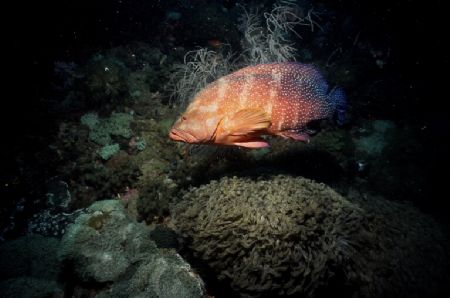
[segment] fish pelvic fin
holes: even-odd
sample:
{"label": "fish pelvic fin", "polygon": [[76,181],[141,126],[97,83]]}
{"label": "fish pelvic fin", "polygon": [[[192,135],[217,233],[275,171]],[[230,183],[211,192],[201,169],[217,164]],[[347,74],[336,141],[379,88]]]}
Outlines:
{"label": "fish pelvic fin", "polygon": [[250,108],[240,110],[233,115],[229,120],[229,131],[231,136],[237,136],[250,135],[266,129],[271,125],[271,121],[268,115],[261,109],[254,109]]}
{"label": "fish pelvic fin", "polygon": [[261,138],[253,138],[248,140],[238,142],[234,142],[233,145],[241,147],[243,147],[251,149],[266,148],[271,146],[263,139]]}

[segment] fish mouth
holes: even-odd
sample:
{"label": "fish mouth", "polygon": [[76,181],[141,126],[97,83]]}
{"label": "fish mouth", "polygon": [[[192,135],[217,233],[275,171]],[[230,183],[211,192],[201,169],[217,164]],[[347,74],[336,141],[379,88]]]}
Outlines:
{"label": "fish mouth", "polygon": [[169,138],[175,141],[183,142],[188,143],[197,143],[199,142],[198,139],[191,134],[183,130],[172,128],[170,132],[169,133]]}

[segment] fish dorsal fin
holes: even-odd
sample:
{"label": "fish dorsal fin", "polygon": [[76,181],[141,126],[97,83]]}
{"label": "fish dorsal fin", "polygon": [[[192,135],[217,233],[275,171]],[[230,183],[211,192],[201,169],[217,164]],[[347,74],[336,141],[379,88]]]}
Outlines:
{"label": "fish dorsal fin", "polygon": [[231,117],[229,121],[230,125],[230,134],[235,136],[251,134],[261,130],[266,129],[271,125],[270,117],[261,109],[255,109],[249,108],[247,109],[242,109],[237,112]]}

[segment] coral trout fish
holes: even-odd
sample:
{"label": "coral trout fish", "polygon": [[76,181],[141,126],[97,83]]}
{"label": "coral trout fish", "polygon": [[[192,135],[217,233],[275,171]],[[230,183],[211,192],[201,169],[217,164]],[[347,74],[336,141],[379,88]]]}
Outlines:
{"label": "coral trout fish", "polygon": [[346,100],[343,90],[339,88],[330,89],[325,79],[315,67],[311,65],[292,62],[264,64],[249,66],[216,80],[197,93],[180,118],[176,121],[168,135],[172,140],[196,144],[206,144],[236,146],[251,148],[261,148],[270,146],[261,135],[273,135],[300,141],[308,141],[309,137],[305,131],[306,126],[310,121],[335,117],[338,122],[343,121],[346,107]]}

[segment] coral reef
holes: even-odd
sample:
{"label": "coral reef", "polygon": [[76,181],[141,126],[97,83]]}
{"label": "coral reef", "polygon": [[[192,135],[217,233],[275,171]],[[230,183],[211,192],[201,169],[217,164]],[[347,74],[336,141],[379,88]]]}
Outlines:
{"label": "coral reef", "polygon": [[175,249],[179,247],[178,240],[178,235],[171,229],[163,225],[157,225],[150,233],[150,237],[155,243],[159,248],[175,248]]}
{"label": "coral reef", "polygon": [[88,106],[99,106],[103,104],[114,102],[116,103],[125,101],[127,94],[126,78],[128,74],[128,70],[124,63],[112,56],[106,56],[99,54],[91,59],[86,68],[86,76],[85,80],[87,97],[92,101],[88,103]]}
{"label": "coral reef", "polygon": [[170,179],[158,179],[154,181],[143,181],[141,188],[141,195],[137,201],[138,219],[140,220],[144,220],[149,223],[156,221],[157,222],[162,220],[169,215],[169,205],[172,199],[176,194],[178,190],[178,186]]}
{"label": "coral reef", "polygon": [[120,151],[119,153],[111,157],[105,164],[96,162],[81,155],[77,167],[70,168],[65,172],[71,174],[74,179],[70,181],[72,196],[73,194],[73,201],[71,205],[72,209],[84,208],[96,201],[100,199],[117,197],[118,194],[124,192],[127,187],[132,187],[137,179],[139,172],[138,164],[124,151]]}
{"label": "coral reef", "polygon": [[[14,64],[12,95],[4,109],[13,119],[6,118],[0,191],[0,297],[202,297],[203,283],[174,249],[187,258],[195,254],[192,264],[208,282],[212,295],[218,298],[231,297],[219,286],[230,285],[242,296],[349,297],[450,297],[449,291],[439,296],[441,288],[450,284],[447,275],[449,247],[440,228],[432,219],[398,200],[410,200],[431,214],[443,214],[443,223],[449,225],[445,194],[449,165],[448,122],[439,102],[433,103],[427,83],[437,83],[427,70],[429,63],[447,61],[435,55],[439,39],[425,32],[438,34],[435,14],[420,13],[425,5],[418,1],[395,5],[374,1],[355,5],[356,1],[273,0],[245,1],[179,0],[112,2],[105,6],[103,2],[63,1],[49,10],[39,2],[20,20],[29,22],[28,34],[14,33],[13,50],[18,57],[7,56]],[[207,83],[249,64],[296,60],[315,64],[349,93],[349,120],[340,127],[315,123],[320,129],[308,144],[274,139],[271,148],[251,151],[174,144],[167,139],[168,130],[173,123],[179,108]],[[325,186],[302,178],[256,176],[262,173],[302,176],[324,182],[342,193],[343,197]],[[58,276],[61,265],[58,255],[64,260],[64,275]],[[170,227],[172,219],[184,239]],[[255,178],[222,178],[236,174]],[[29,7],[18,2],[20,14]],[[441,4],[430,4],[430,12]]]}
{"label": "coral reef", "polygon": [[42,211],[34,214],[31,219],[28,220],[27,227],[27,232],[30,234],[36,234],[49,237],[62,237],[66,231],[67,226],[75,221],[75,219],[79,216],[83,209],[79,209],[72,212],[56,212],[50,209],[45,209]]}
{"label": "coral reef", "polygon": [[316,148],[319,148],[326,151],[330,153],[334,156],[342,159],[346,156],[351,156],[351,153],[353,153],[353,143],[350,134],[346,131],[342,129],[324,129],[312,138],[310,145]]}
{"label": "coral reef", "polygon": [[66,270],[73,270],[73,274],[83,283],[96,284],[100,289],[95,297],[136,297],[140,296],[151,297],[203,297],[203,282],[191,270],[189,265],[177,254],[171,251],[161,252],[150,239],[148,231],[144,225],[136,223],[127,215],[123,203],[117,200],[98,201],[88,208],[86,212],[79,217],[64,236],[61,243],[60,255]]}
{"label": "coral reef", "polygon": [[38,234],[43,236],[56,237],[61,237],[65,232],[67,225],[74,222],[75,218],[80,214],[81,210],[70,211],[73,197],[69,189],[69,185],[59,177],[55,176],[47,181],[47,187],[46,200],[42,200],[41,204],[44,203],[44,209],[39,212],[34,213],[32,217],[27,220],[27,233],[32,234]]}
{"label": "coral reef", "polygon": [[134,263],[140,260],[145,254],[149,253],[156,252],[156,246],[144,236],[146,232],[144,227],[136,224],[129,225],[130,220],[126,215],[120,201],[99,201],[88,208],[87,212],[78,217],[74,224],[70,226],[62,241],[61,257],[67,262],[73,262],[77,276],[83,281],[109,282],[118,280],[121,275]]}
{"label": "coral reef", "polygon": [[[378,199],[374,202],[360,199],[356,200],[346,199],[328,187],[303,178],[295,178],[281,175],[273,177],[261,177],[255,180],[248,178],[226,178],[192,189],[184,195],[182,201],[173,208],[174,225],[190,242],[189,247],[199,259],[205,262],[215,271],[219,278],[230,282],[232,288],[244,296],[256,297],[260,296],[269,297],[280,295],[325,296],[338,292],[347,297],[358,295],[365,297],[377,297],[399,295],[406,298],[416,292],[435,294],[436,288],[431,288],[430,283],[436,285],[444,276],[443,269],[432,264],[449,264],[443,244],[444,235],[433,221],[410,206]],[[419,272],[427,272],[426,276]]]}
{"label": "coral reef", "polygon": [[96,152],[103,160],[107,160],[111,158],[111,157],[115,155],[120,151],[120,147],[119,144],[115,143],[117,144],[107,145],[106,145],[97,150]]}
{"label": "coral reef", "polygon": [[132,136],[132,132],[130,128],[130,124],[133,120],[133,116],[131,114],[121,113],[113,113],[107,118],[102,119],[98,118],[97,114],[93,113],[87,113],[81,117],[80,122],[90,128],[89,129],[89,139],[94,142],[100,145],[110,145],[112,141],[112,137],[119,136],[117,137],[129,138]]}
{"label": "coral reef", "polygon": [[173,164],[176,159],[177,155],[176,147],[169,143],[167,136],[168,131],[173,120],[170,118],[160,121],[153,119],[144,119],[139,121],[135,129],[142,135],[141,141],[146,143],[144,150],[140,151],[134,158],[135,162],[139,165],[140,173],[136,186],[139,190],[139,196],[136,200],[136,204],[138,219],[150,222],[157,220],[168,214],[168,206],[172,196],[178,191],[178,186],[170,177],[174,168]]}

